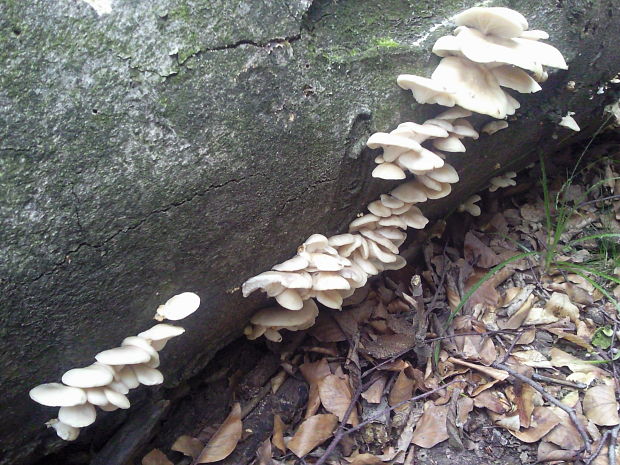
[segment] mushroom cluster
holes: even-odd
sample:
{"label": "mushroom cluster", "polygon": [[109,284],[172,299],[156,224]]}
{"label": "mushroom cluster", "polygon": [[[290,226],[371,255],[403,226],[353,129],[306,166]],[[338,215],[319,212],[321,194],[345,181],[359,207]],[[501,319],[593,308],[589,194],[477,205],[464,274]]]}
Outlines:
{"label": "mushroom cluster", "polygon": [[[76,440],[81,428],[94,423],[96,419],[96,406],[105,411],[130,408],[130,403],[126,393],[142,384],[148,386],[161,384],[164,378],[159,370],[160,360],[158,352],[164,348],[168,340],[184,333],[184,328],[164,323],[160,323],[137,335],[125,338],[119,347],[103,351],[96,355],[94,363],[85,367],[72,369],[63,374],[61,379],[62,383],[48,383],[37,386],[30,390],[29,395],[34,401],[46,406],[59,407],[58,417],[46,422],[47,426],[55,429],[59,437],[68,441]],[[186,292],[173,297],[157,309],[155,319],[160,321],[164,319],[177,320],[189,315],[199,308],[200,298],[194,293]]]}
{"label": "mushroom cluster", "polygon": [[[328,238],[318,234],[313,235],[299,248],[296,256],[245,282],[242,287],[244,297],[261,288],[281,306],[260,310],[252,319],[245,333],[251,340],[262,335],[271,340],[280,341],[280,329],[298,330],[312,325],[318,309],[312,298],[329,308],[340,309],[344,299],[366,283],[368,277],[389,269],[400,269],[405,263],[398,251],[405,239],[407,228],[423,229],[428,222],[416,204],[450,195],[452,184],[459,181],[458,172],[446,161],[447,155],[465,152],[464,138],[478,139],[479,134],[467,119],[473,112],[498,118],[482,127],[489,135],[508,126],[504,119],[509,115],[513,115],[520,105],[507,89],[521,93],[537,92],[547,77],[546,67],[568,69],[565,60],[557,49],[543,42],[549,36],[544,31],[528,30],[528,22],[520,13],[504,7],[474,7],[455,16],[455,34],[438,38],[432,51],[442,59],[430,78],[406,74],[398,76],[397,83],[401,88],[411,90],[418,103],[437,104],[451,108],[422,123],[405,122],[389,133],[377,132],[366,141],[369,148],[383,150],[375,159],[377,166],[372,173],[373,177],[392,180],[410,179],[368,205],[369,212],[355,219],[349,226],[349,232]],[[490,179],[490,191],[516,184],[514,171]],[[480,215],[479,196],[475,194],[458,208],[475,216]]]}

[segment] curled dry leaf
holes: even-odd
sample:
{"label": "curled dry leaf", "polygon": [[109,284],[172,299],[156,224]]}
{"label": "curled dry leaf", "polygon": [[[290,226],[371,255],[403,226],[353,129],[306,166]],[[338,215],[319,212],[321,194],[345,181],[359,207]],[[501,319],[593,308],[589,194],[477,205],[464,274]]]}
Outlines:
{"label": "curled dry leaf", "polygon": [[583,407],[585,416],[598,426],[611,426],[618,425],[620,421],[618,414],[618,404],[615,397],[615,392],[612,386],[600,385],[588,389],[585,394],[583,401]]}
{"label": "curled dry leaf", "polygon": [[215,433],[204,448],[195,463],[210,463],[222,460],[230,455],[234,450],[242,434],[241,408],[239,403],[235,403],[229,415]]}
{"label": "curled dry leaf", "polygon": [[367,402],[372,403],[380,403],[387,380],[386,376],[380,376],[374,381],[368,389],[361,394],[362,398],[364,398]]}
{"label": "curled dry leaf", "polygon": [[165,454],[158,449],[154,449],[144,456],[141,462],[142,465],[175,465],[167,457]]}
{"label": "curled dry leaf", "polygon": [[256,451],[256,456],[257,458],[256,465],[273,465],[271,441],[268,438],[262,442]]}
{"label": "curled dry leaf", "polygon": [[306,419],[300,426],[295,434],[288,443],[288,449],[292,451],[297,457],[303,457],[331,436],[338,423],[338,416],[331,414],[318,414]]}
{"label": "curled dry leaf", "polygon": [[554,292],[545,306],[545,309],[560,317],[568,316],[572,322],[576,322],[579,318],[579,308],[575,305],[571,303],[570,298],[566,294]]}
{"label": "curled dry leaf", "polygon": [[286,446],[284,440],[284,434],[285,426],[279,414],[274,415],[274,420],[272,440],[273,445],[277,448],[283,453],[287,452],[286,451]]}
{"label": "curled dry leaf", "polygon": [[[352,394],[348,382],[338,376],[330,374],[319,381],[319,393],[321,402],[327,411],[338,416],[339,421],[343,421],[344,416],[352,401]],[[359,423],[356,409],[354,406],[346,422],[354,426]]]}
{"label": "curled dry leaf", "polygon": [[398,376],[390,392],[388,400],[391,407],[399,403],[411,398],[413,394],[414,380],[410,379],[403,370]]}
{"label": "curled dry leaf", "polygon": [[508,402],[501,399],[495,390],[490,389],[482,392],[474,398],[474,406],[480,408],[486,408],[492,412],[499,414],[505,413],[511,408]]}
{"label": "curled dry leaf", "polygon": [[179,436],[172,446],[171,450],[180,452],[187,456],[194,458],[198,457],[204,448],[204,444],[199,440],[193,437],[187,435]]}
{"label": "curled dry leaf", "polygon": [[[583,445],[583,440],[574,424],[567,413],[558,407],[553,406],[549,408],[560,418],[560,423],[545,436],[545,440],[559,446],[565,450],[580,450]],[[586,424],[587,420],[582,415],[578,415],[578,419],[582,424]]]}
{"label": "curled dry leaf", "polygon": [[321,403],[319,393],[319,381],[331,373],[326,359],[322,359],[312,363],[304,363],[299,367],[304,379],[309,383],[309,396],[306,411],[305,418],[309,418],[317,412]]}
{"label": "curled dry leaf", "polygon": [[443,441],[448,439],[448,435],[446,422],[449,405],[436,406],[432,401],[428,401],[425,405],[425,410],[417,425],[412,438],[412,443],[424,448],[430,448]]}

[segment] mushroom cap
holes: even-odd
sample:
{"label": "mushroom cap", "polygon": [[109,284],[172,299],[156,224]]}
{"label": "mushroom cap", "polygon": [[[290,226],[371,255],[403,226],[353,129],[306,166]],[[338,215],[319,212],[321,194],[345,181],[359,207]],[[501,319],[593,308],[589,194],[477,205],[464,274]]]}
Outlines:
{"label": "mushroom cap", "polygon": [[447,57],[442,59],[433,73],[433,78],[440,82],[450,83],[455,89],[454,97],[457,104],[472,111],[502,119],[506,116],[508,108],[507,95],[500,87],[498,82],[491,72],[482,66],[463,58],[455,57]]}
{"label": "mushroom cap", "polygon": [[190,292],[185,292],[180,294],[179,294],[172,297],[163,305],[157,309],[157,314],[161,319],[178,320],[185,318],[196,311],[200,305],[200,298],[197,294]]}
{"label": "mushroom cap", "polygon": [[436,190],[430,189],[423,185],[425,192],[428,198],[432,200],[442,198],[448,196],[451,192],[451,185],[448,183],[441,183],[441,190]]}
{"label": "mushroom cap", "polygon": [[466,151],[465,147],[459,139],[455,136],[450,136],[445,138],[437,139],[433,139],[433,146],[438,149],[443,150],[447,152],[464,152]]}
{"label": "mushroom cap", "polygon": [[[443,166],[444,160],[433,152],[424,148],[423,148],[421,152],[408,151],[399,156],[398,160],[398,164],[406,168],[410,171],[428,171]],[[434,139],[438,141],[442,139]]]}
{"label": "mushroom cap", "polygon": [[316,291],[337,290],[347,290],[351,287],[349,282],[339,274],[335,272],[318,272],[313,275],[313,284],[312,288]]}
{"label": "mushroom cap", "polygon": [[67,386],[59,383],[47,383],[36,386],[29,391],[29,395],[32,400],[43,405],[53,407],[69,407],[83,404],[88,401],[85,391],[79,388]]}
{"label": "mushroom cap", "polygon": [[398,186],[390,192],[391,195],[400,200],[407,203],[419,203],[424,202],[428,199],[425,193],[420,187],[420,184],[415,181],[409,181],[411,182],[404,183]]}
{"label": "mushroom cap", "polygon": [[151,354],[140,348],[133,346],[123,346],[101,352],[95,356],[96,360],[102,364],[111,365],[131,365],[149,362],[151,358]]}
{"label": "mushroom cap", "polygon": [[391,146],[406,150],[417,151],[423,150],[419,143],[412,139],[395,134],[378,132],[371,135],[367,142],[367,146],[372,149]]}
{"label": "mushroom cap", "polygon": [[416,180],[417,180],[422,184],[428,188],[436,191],[440,191],[442,188],[442,184],[439,182],[425,175],[416,175]]}
{"label": "mushroom cap", "polygon": [[336,309],[342,309],[343,298],[342,294],[338,291],[318,291],[316,294],[316,299],[322,304],[329,308]]}
{"label": "mushroom cap", "polygon": [[292,289],[287,289],[277,296],[276,297],[276,301],[283,307],[295,311],[300,310],[303,306],[303,301],[300,295],[296,290]]}
{"label": "mushroom cap", "polygon": [[381,194],[380,197],[380,201],[384,207],[391,209],[402,208],[405,204],[400,200],[388,194]]}
{"label": "mushroom cap", "polygon": [[390,227],[395,227],[403,229],[406,229],[407,225],[400,215],[395,214],[391,216],[386,218],[381,218],[379,222],[379,226]]}
{"label": "mushroom cap", "polygon": [[525,17],[516,11],[503,7],[473,7],[455,16],[454,21],[459,26],[463,25],[472,27],[485,34],[489,34],[500,37],[509,38],[520,36],[524,31],[528,29],[528,23]]}
{"label": "mushroom cap", "polygon": [[140,384],[143,384],[148,386],[155,385],[163,383],[163,374],[159,370],[145,366],[146,365],[135,365],[131,367],[135,374]]}
{"label": "mushroom cap", "polygon": [[131,336],[126,338],[122,341],[121,346],[130,346],[137,347],[145,351],[150,354],[150,360],[144,364],[153,368],[157,368],[160,364],[160,360],[158,352],[152,347],[148,340],[138,336]]}
{"label": "mushroom cap", "polygon": [[329,245],[333,247],[340,247],[351,244],[355,242],[357,237],[355,234],[347,233],[331,236],[328,240]]}
{"label": "mushroom cap", "polygon": [[401,130],[401,134],[417,134],[421,136],[425,136],[423,140],[429,137],[447,137],[448,135],[446,130],[435,125],[427,124],[419,124],[411,122],[405,122],[398,125],[397,130]]}
{"label": "mushroom cap", "polygon": [[458,39],[452,35],[447,36],[443,36],[438,39],[433,46],[432,51],[435,54],[441,57],[451,56],[452,55],[457,56],[461,56],[461,45]]}
{"label": "mushroom cap", "polygon": [[72,369],[63,374],[62,381],[65,385],[81,388],[87,388],[103,386],[113,381],[113,374],[107,369],[100,365],[91,365],[86,367]]}
{"label": "mushroom cap", "polygon": [[346,259],[337,255],[338,254],[331,255],[327,253],[314,252],[307,255],[309,259],[309,265],[308,271],[338,271],[340,270],[349,263]]}
{"label": "mushroom cap", "polygon": [[100,406],[108,404],[107,398],[104,392],[104,387],[98,387],[94,388],[89,388],[85,389],[87,396],[87,402],[93,405]]}
{"label": "mushroom cap", "polygon": [[57,419],[52,419],[45,423],[47,427],[51,427],[55,430],[57,435],[62,439],[66,441],[71,441],[76,440],[79,435],[80,429],[73,427],[62,422]]}
{"label": "mushroom cap", "polygon": [[149,329],[138,334],[138,336],[143,338],[150,342],[155,350],[162,350],[169,339],[180,335],[186,332],[184,328],[168,324],[162,323],[155,325]]}
{"label": "mushroom cap", "polygon": [[549,39],[549,34],[544,31],[540,30],[526,30],[518,37],[522,39],[535,40],[545,40]]}
{"label": "mushroom cap", "polygon": [[465,118],[471,116],[472,112],[463,108],[456,106],[445,111],[435,116],[434,119],[453,121],[457,119]]}
{"label": "mushroom cap", "polygon": [[522,93],[532,93],[540,91],[542,88],[529,74],[518,68],[506,65],[490,68],[491,73],[495,76],[498,81],[500,86],[507,87]]}
{"label": "mushroom cap", "polygon": [[404,171],[397,165],[392,163],[385,162],[378,165],[372,172],[372,177],[381,179],[392,180],[396,180],[405,179],[406,175]]}
{"label": "mushroom cap", "polygon": [[253,325],[257,325],[265,327],[291,327],[301,325],[314,320],[318,314],[318,308],[315,302],[311,299],[305,301],[302,309],[295,311],[286,310],[280,307],[271,307],[262,309],[253,315],[250,321]]}
{"label": "mushroom cap", "polygon": [[394,245],[392,241],[379,234],[375,231],[371,230],[364,230],[364,229],[360,231],[360,234],[395,254],[399,253],[398,247]]}
{"label": "mushroom cap", "polygon": [[437,118],[432,118],[427,120],[422,124],[426,125],[430,125],[437,126],[443,129],[447,132],[451,132],[453,131],[453,127],[451,122],[452,120]]}
{"label": "mushroom cap", "polygon": [[278,271],[283,271],[287,272],[294,271],[299,271],[305,269],[309,264],[308,260],[300,255],[297,255],[292,258],[272,267],[273,270]]}
{"label": "mushroom cap", "polygon": [[349,226],[349,232],[353,232],[358,230],[361,228],[367,228],[371,227],[377,223],[380,218],[373,214],[366,214],[352,221]]}
{"label": "mushroom cap", "polygon": [[127,409],[130,407],[130,403],[127,397],[123,394],[113,390],[104,388],[104,393],[109,403],[118,407],[122,409]]}
{"label": "mushroom cap", "polygon": [[139,382],[135,373],[131,366],[123,366],[119,371],[118,369],[117,377],[119,381],[129,389],[133,389],[138,387],[140,383]]}
{"label": "mushroom cap", "polygon": [[390,252],[387,252],[382,248],[375,242],[371,240],[368,241],[370,257],[375,258],[382,263],[391,263],[395,261],[397,255]]}
{"label": "mushroom cap", "polygon": [[328,240],[326,236],[319,234],[313,234],[309,236],[299,249],[300,252],[307,252],[309,253],[323,251],[328,245]]}
{"label": "mushroom cap", "polygon": [[434,170],[430,172],[426,173],[426,176],[435,180],[439,182],[446,183],[456,183],[460,180],[457,172],[452,165],[446,163],[443,167]]}
{"label": "mushroom cap", "polygon": [[67,406],[59,408],[58,416],[58,420],[63,423],[76,428],[85,427],[95,422],[96,418],[96,411],[93,405],[89,403],[84,403],[84,404],[73,406]]}
{"label": "mushroom cap", "polygon": [[475,139],[479,139],[479,134],[473,127],[469,121],[463,118],[460,118],[453,121],[453,128],[451,132],[459,137],[467,137]]}
{"label": "mushroom cap", "polygon": [[558,124],[561,126],[566,127],[574,131],[580,131],[580,127],[579,126],[572,116],[573,112],[568,112],[566,116],[562,117],[561,121]]}
{"label": "mushroom cap", "polygon": [[420,209],[414,206],[413,208],[402,216],[408,227],[416,229],[422,229],[428,224],[429,220],[423,214]]}
{"label": "mushroom cap", "polygon": [[397,77],[397,82],[400,87],[407,90],[411,90],[415,99],[421,104],[428,103],[430,104],[435,103],[449,107],[454,106],[455,101],[452,95],[453,90],[447,86],[435,80],[413,75],[404,74]]}
{"label": "mushroom cap", "polygon": [[279,285],[286,288],[307,289],[311,288],[312,281],[309,273],[302,271],[294,272],[266,271],[245,281],[242,286],[242,292],[244,297],[246,297],[257,289],[266,289],[271,285]]}
{"label": "mushroom cap", "polygon": [[392,214],[390,208],[386,207],[380,200],[376,200],[367,205],[367,207],[370,212],[374,215],[381,217],[387,217]]}
{"label": "mushroom cap", "polygon": [[500,130],[508,127],[508,122],[507,122],[503,120],[497,120],[489,122],[482,127],[481,132],[491,135]]}

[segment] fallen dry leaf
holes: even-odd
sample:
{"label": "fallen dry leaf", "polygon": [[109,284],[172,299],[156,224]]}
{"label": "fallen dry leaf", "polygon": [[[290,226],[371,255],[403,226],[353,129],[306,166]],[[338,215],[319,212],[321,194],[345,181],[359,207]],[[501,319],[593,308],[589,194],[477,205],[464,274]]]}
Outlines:
{"label": "fallen dry leaf", "polygon": [[369,453],[360,453],[356,451],[352,456],[343,458],[351,465],[378,465],[382,464],[381,458]]}
{"label": "fallen dry leaf", "polygon": [[236,447],[241,437],[242,433],[241,408],[239,403],[235,403],[232,408],[231,412],[209,441],[202,451],[195,463],[210,463],[222,460],[230,455]]}
{"label": "fallen dry leaf", "polygon": [[[550,442],[559,446],[565,450],[580,450],[583,445],[583,441],[577,429],[567,413],[557,407],[554,406],[550,408],[560,420],[557,426],[550,431],[544,438],[545,441]],[[579,420],[584,424],[586,424],[586,419],[579,415],[578,416]]]}
{"label": "fallen dry leaf", "polygon": [[[352,401],[352,394],[348,382],[338,376],[330,374],[319,381],[319,394],[321,402],[327,411],[338,416],[339,421],[343,421],[344,416]],[[347,420],[347,424],[357,425],[359,422],[356,408],[354,406]]]}
{"label": "fallen dry leaf", "polygon": [[193,437],[187,435],[179,436],[172,446],[171,450],[180,452],[187,456],[194,458],[198,457],[204,448],[204,444],[199,440]]}
{"label": "fallen dry leaf", "polygon": [[142,465],[175,465],[167,457],[165,454],[158,449],[154,449],[144,456],[141,462]]}
{"label": "fallen dry leaf", "polygon": [[384,376],[380,376],[374,381],[368,389],[361,394],[362,398],[364,398],[367,402],[372,403],[380,403],[382,398],[384,389],[388,379]]}
{"label": "fallen dry leaf", "polygon": [[478,408],[486,408],[491,411],[498,414],[502,414],[507,412],[510,408],[509,402],[503,400],[499,397],[498,393],[493,390],[489,389],[482,392],[475,397],[474,398],[474,406]]}
{"label": "fallen dry leaf", "polygon": [[490,268],[500,263],[501,259],[497,255],[491,248],[486,245],[477,237],[472,232],[468,232],[465,236],[464,243],[464,256],[471,265],[475,265],[484,268]]}
{"label": "fallen dry leaf", "polygon": [[484,366],[479,365],[460,360],[453,357],[449,357],[448,360],[455,364],[465,366],[479,371],[497,380],[503,381],[510,376],[506,371]]}
{"label": "fallen dry leaf", "polygon": [[448,439],[448,435],[446,422],[449,405],[436,406],[432,401],[428,401],[425,405],[425,410],[422,416],[418,422],[412,438],[412,443],[424,448],[430,448],[443,441]]}
{"label": "fallen dry leaf", "polygon": [[615,392],[612,386],[600,385],[588,389],[584,395],[583,404],[584,415],[598,426],[611,426],[618,425],[620,421],[618,414],[618,404],[615,397]]}
{"label": "fallen dry leaf", "polygon": [[390,392],[388,400],[391,407],[399,403],[411,398],[413,394],[414,380],[410,379],[403,370],[398,376]]}
{"label": "fallen dry leaf", "polygon": [[285,426],[279,414],[275,414],[274,417],[274,421],[272,438],[272,442],[275,447],[279,449],[282,453],[286,453],[286,446],[284,440],[284,434]]}
{"label": "fallen dry leaf", "polygon": [[327,360],[323,358],[317,362],[301,364],[299,368],[304,378],[309,383],[309,396],[307,404],[305,418],[309,418],[317,412],[321,404],[319,392],[319,381],[331,373]]}
{"label": "fallen dry leaf", "polygon": [[555,292],[554,291],[544,308],[556,316],[561,317],[568,316],[572,322],[576,322],[579,318],[579,309],[576,305],[572,304],[568,296],[562,293]]}
{"label": "fallen dry leaf", "polygon": [[303,457],[331,436],[337,425],[338,421],[338,416],[331,414],[317,414],[303,421],[295,434],[288,443],[287,447],[299,458]]}
{"label": "fallen dry leaf", "polygon": [[552,366],[545,356],[538,351],[533,349],[528,350],[513,352],[511,356],[522,364],[530,367],[539,368],[552,368]]}
{"label": "fallen dry leaf", "polygon": [[268,438],[262,442],[256,451],[257,460],[255,465],[273,465],[272,454],[271,442]]}

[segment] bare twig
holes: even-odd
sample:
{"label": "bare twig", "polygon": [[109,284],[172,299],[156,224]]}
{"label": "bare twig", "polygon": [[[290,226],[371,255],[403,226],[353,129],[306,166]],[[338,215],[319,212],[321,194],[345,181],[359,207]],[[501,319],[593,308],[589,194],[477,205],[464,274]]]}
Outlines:
{"label": "bare twig", "polygon": [[608,459],[609,465],[616,465],[616,445],[620,428],[620,424],[611,429],[610,437],[610,441],[608,451]]}
{"label": "bare twig", "polygon": [[510,317],[520,309],[530,296],[535,289],[534,285],[530,284],[523,288],[515,298],[504,308],[503,308],[497,312],[501,315],[505,315],[508,317]]}
{"label": "bare twig", "polygon": [[608,429],[600,439],[596,449],[593,452],[584,462],[584,465],[591,465],[591,464],[599,455],[602,449],[607,441],[608,436],[612,433]]}
{"label": "bare twig", "polygon": [[502,357],[498,363],[503,365],[511,354],[514,348],[521,337],[523,333],[523,331],[522,331],[515,335],[511,344]]}
{"label": "bare twig", "polygon": [[555,406],[566,412],[578,431],[584,443],[583,450],[589,452],[591,449],[591,443],[587,433],[584,427],[577,417],[574,409],[564,404],[548,393],[543,386],[530,378],[521,374],[504,364],[495,362],[491,365],[495,368],[500,369],[505,371],[515,378],[529,385],[541,394],[544,399]]}
{"label": "bare twig", "polygon": [[424,342],[431,342],[458,337],[467,336],[492,336],[498,334],[517,334],[521,332],[517,330],[490,330],[485,332],[480,332],[460,333],[456,334],[448,335],[425,339]]}
{"label": "bare twig", "polygon": [[572,382],[566,380],[558,379],[538,374],[538,373],[532,374],[532,379],[545,382],[552,383],[569,387],[576,389],[585,389],[588,387],[584,383]]}

